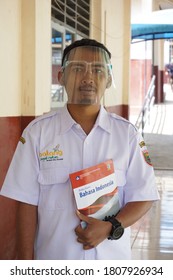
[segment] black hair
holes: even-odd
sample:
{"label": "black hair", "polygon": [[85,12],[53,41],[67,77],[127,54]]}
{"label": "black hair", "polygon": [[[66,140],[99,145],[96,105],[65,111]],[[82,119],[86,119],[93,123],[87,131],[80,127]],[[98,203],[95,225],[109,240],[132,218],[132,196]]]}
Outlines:
{"label": "black hair", "polygon": [[107,48],[101,43],[93,39],[84,39],[86,38],[79,40],[75,41],[64,49],[62,60],[62,66],[63,64],[66,56],[72,49],[83,46],[88,46],[97,47],[102,49],[106,51],[110,59],[111,59],[111,54]]}

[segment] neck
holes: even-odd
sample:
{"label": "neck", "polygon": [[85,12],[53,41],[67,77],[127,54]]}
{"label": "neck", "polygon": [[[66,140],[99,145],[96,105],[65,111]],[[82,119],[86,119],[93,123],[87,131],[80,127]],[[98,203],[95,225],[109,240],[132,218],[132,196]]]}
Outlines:
{"label": "neck", "polygon": [[83,129],[86,133],[86,134],[90,134],[89,133],[93,127],[97,118],[98,114],[100,110],[100,105],[85,105],[71,104],[67,104],[67,107],[69,112],[74,120],[79,124],[80,124]]}

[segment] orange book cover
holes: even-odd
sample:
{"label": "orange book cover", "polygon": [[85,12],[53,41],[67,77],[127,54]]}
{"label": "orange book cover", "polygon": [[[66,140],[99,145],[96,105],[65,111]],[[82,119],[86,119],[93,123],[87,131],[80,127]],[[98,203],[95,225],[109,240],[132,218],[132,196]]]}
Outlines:
{"label": "orange book cover", "polygon": [[99,219],[103,219],[107,216],[115,215],[119,211],[120,207],[119,205],[118,190],[116,183],[116,179],[114,169],[114,164],[112,159],[106,161],[91,167],[72,173],[69,175],[75,198],[78,210],[83,214]]}

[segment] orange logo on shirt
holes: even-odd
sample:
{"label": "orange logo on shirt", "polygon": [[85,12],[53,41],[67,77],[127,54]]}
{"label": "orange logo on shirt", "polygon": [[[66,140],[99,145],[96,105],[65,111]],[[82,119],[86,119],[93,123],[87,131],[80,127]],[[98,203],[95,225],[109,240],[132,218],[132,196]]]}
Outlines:
{"label": "orange logo on shirt", "polygon": [[56,147],[51,150],[52,151],[47,150],[43,152],[40,152],[39,155],[41,161],[52,161],[61,160],[63,159],[62,155],[63,157],[63,151],[59,149],[59,145],[60,147],[59,143]]}

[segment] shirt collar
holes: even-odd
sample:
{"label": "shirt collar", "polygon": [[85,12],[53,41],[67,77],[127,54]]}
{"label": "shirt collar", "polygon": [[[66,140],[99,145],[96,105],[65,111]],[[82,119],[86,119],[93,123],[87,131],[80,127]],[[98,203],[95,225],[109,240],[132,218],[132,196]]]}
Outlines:
{"label": "shirt collar", "polygon": [[[73,118],[71,116],[67,108],[67,105],[66,105],[62,108],[61,121],[61,126],[60,133],[62,134],[66,132],[71,129],[74,124],[77,124]],[[108,113],[103,106],[101,106],[100,111],[95,124],[95,127],[99,126],[100,127],[104,130],[108,132],[109,134],[111,131],[111,127],[109,115]]]}
{"label": "shirt collar", "polygon": [[67,108],[67,105],[66,105],[62,108],[61,121],[61,126],[60,133],[62,134],[66,132],[75,124],[76,124],[75,120],[72,118]]}
{"label": "shirt collar", "polygon": [[99,114],[96,121],[95,126],[100,126],[101,128],[109,133],[111,132],[111,127],[110,118],[108,113],[103,106],[101,106]]}

